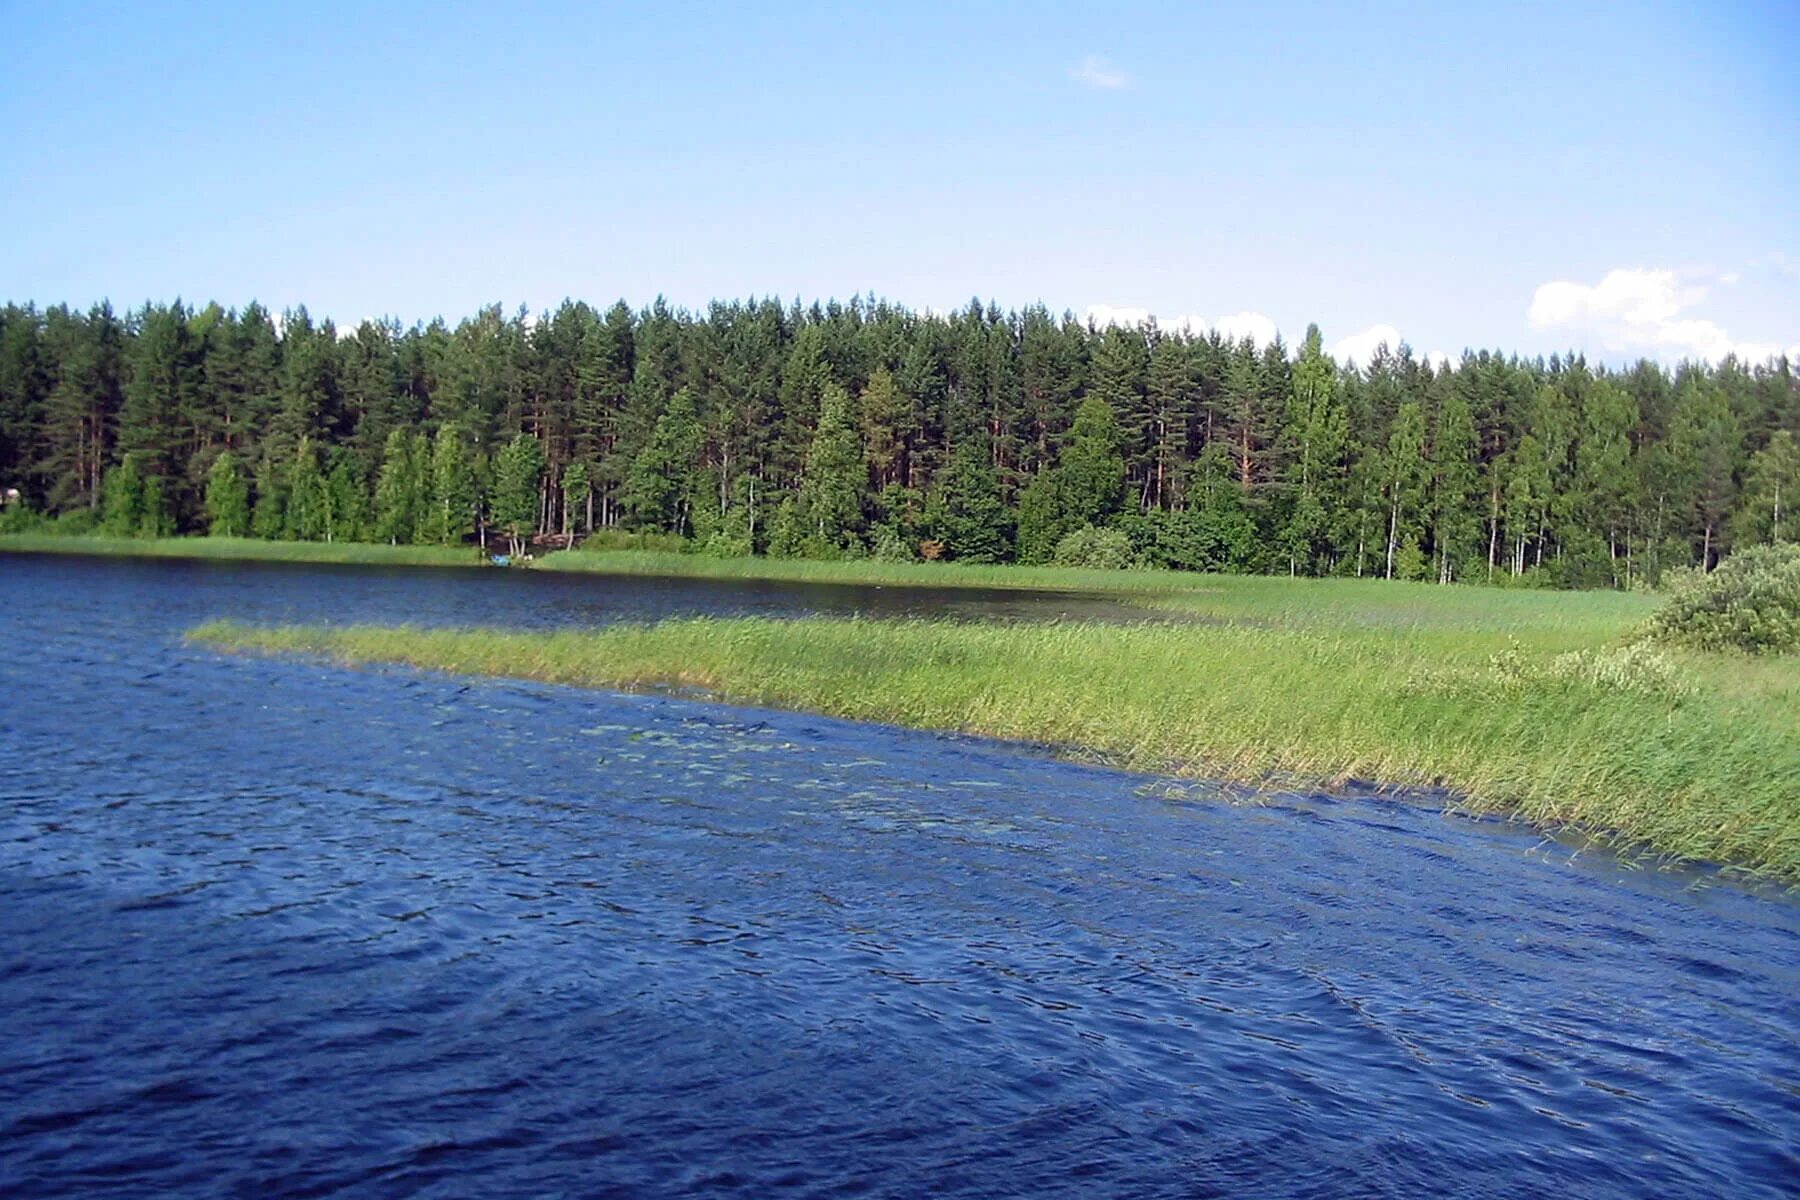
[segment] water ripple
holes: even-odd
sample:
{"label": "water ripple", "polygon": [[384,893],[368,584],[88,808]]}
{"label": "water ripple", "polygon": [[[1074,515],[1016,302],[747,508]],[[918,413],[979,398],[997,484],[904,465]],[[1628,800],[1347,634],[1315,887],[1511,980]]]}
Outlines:
{"label": "water ripple", "polygon": [[[1262,807],[1164,796],[1142,779],[972,741],[653,698],[211,655],[179,641],[178,630],[205,617],[565,621],[663,613],[705,593],[595,579],[509,592],[504,574],[322,572],[0,560],[0,627],[17,650],[1,666],[0,745],[0,1195],[567,1195],[571,1194],[1516,1196],[1791,1195],[1800,1164],[1800,912],[1791,900],[1691,874],[1618,870],[1602,856],[1546,854],[1537,834],[1376,796],[1283,796]],[[820,598],[762,589],[756,604],[802,608]]]}

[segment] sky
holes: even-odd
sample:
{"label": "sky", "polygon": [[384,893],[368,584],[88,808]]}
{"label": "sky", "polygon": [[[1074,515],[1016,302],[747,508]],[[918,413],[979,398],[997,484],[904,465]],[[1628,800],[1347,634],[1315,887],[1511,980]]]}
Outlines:
{"label": "sky", "polygon": [[570,4],[50,5],[0,2],[0,298],[44,304],[171,300],[306,307],[345,326],[369,317],[455,320],[493,302],[540,311],[567,298],[702,307],[713,298],[878,296],[944,311],[978,297],[1094,318],[1299,339],[1312,321],[1340,357],[1365,357],[1382,340],[1453,358],[1469,347],[1618,361],[1800,352],[1800,4],[1112,4]]}

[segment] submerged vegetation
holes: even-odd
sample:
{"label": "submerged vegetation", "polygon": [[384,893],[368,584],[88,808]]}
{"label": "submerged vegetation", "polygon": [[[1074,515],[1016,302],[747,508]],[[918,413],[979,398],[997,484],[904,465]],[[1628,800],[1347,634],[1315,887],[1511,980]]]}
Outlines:
{"label": "submerged vegetation", "polygon": [[1634,594],[1507,592],[1414,585],[1212,577],[1204,589],[1146,594],[1142,602],[1205,618],[1191,623],[983,625],[925,621],[698,619],[557,634],[403,628],[258,628],[216,621],[192,635],[219,648],[308,654],[590,686],[695,689],[722,700],[1048,744],[1132,768],[1279,785],[1318,785],[1359,777],[1402,786],[1447,786],[1470,810],[1507,812],[1543,825],[1579,824],[1672,857],[1723,862],[1787,879],[1800,879],[1800,724],[1800,659],[1752,659],[1645,645],[1636,636],[1657,602]]}

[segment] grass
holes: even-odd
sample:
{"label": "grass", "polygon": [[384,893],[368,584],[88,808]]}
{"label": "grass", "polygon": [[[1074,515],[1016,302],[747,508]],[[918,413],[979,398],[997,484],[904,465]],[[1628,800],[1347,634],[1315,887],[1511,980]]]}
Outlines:
{"label": "grass", "polygon": [[0,551],[211,560],[247,560],[342,564],[452,566],[483,566],[473,547],[274,541],[248,538],[178,537],[151,539],[45,534],[0,534]]}
{"label": "grass", "polygon": [[1647,650],[1630,639],[1654,601],[1619,594],[1514,592],[1379,583],[1183,576],[1186,592],[1154,594],[1145,601],[1211,618],[1197,623],[986,625],[923,621],[698,619],[554,634],[394,627],[258,628],[220,621],[193,631],[197,640],[223,649],[294,653],[589,686],[694,689],[733,702],[1050,744],[1130,768],[1262,784],[1329,785],[1356,777],[1398,786],[1447,786],[1469,810],[1507,812],[1544,826],[1581,825],[1671,858],[1713,861],[1800,882],[1800,661]]}
{"label": "grass", "polygon": [[595,551],[580,549],[549,554],[535,563],[536,569],[623,575],[857,584],[906,587],[973,588],[1101,592],[1144,595],[1171,594],[1204,590],[1216,585],[1218,577],[1168,570],[1125,571],[1005,564],[968,564],[953,562],[887,562],[874,560],[824,561],[759,557],[722,558],[675,552],[631,549]]}

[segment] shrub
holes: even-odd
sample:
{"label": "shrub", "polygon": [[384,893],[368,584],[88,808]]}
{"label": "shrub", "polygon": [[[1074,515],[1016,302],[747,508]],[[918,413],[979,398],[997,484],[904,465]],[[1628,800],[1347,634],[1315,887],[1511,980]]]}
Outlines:
{"label": "shrub", "polygon": [[1736,649],[1754,653],[1779,653],[1800,650],[1800,545],[1757,546],[1731,555],[1713,573],[1685,581],[1651,620],[1650,633],[1661,640],[1707,649]]}
{"label": "shrub", "polygon": [[79,508],[64,512],[58,515],[46,531],[63,536],[88,536],[98,532],[100,524],[100,513],[94,508]]}
{"label": "shrub", "polygon": [[48,518],[20,501],[0,506],[0,533],[24,533],[40,531],[48,522]]}
{"label": "shrub", "polygon": [[913,545],[898,532],[887,526],[878,526],[874,532],[872,555],[875,560],[883,562],[912,562],[918,558]]}
{"label": "shrub", "polygon": [[624,550],[645,550],[672,553],[687,553],[693,548],[689,540],[677,534],[648,531],[632,532],[609,528],[596,530],[583,540],[580,547],[582,551],[602,552]]}
{"label": "shrub", "polygon": [[1096,569],[1126,569],[1133,565],[1132,545],[1127,534],[1119,529],[1103,529],[1092,526],[1084,526],[1063,536],[1057,543],[1053,559],[1055,565]]}

